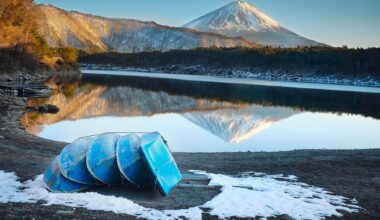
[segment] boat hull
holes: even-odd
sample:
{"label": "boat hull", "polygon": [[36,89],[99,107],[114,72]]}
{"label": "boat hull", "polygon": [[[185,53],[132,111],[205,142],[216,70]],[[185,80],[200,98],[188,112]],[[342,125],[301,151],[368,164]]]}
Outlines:
{"label": "boat hull", "polygon": [[78,139],[72,143],[66,146],[62,151],[60,155],[59,162],[60,169],[63,176],[73,181],[84,184],[95,184],[96,182],[94,178],[88,170],[86,163],[86,155],[89,147],[94,139],[94,137],[84,137]]}
{"label": "boat hull", "polygon": [[146,134],[142,136],[140,152],[153,178],[154,183],[158,188],[163,196],[167,196],[172,189],[178,185],[182,178],[181,174],[175,161],[172,156],[170,151],[161,135],[157,132]]}
{"label": "boat hull", "polygon": [[66,178],[61,174],[59,164],[59,156],[58,156],[54,158],[54,159],[49,165],[45,171],[44,174],[43,179],[49,190],[53,192],[75,192],[82,191],[90,187],[90,185],[77,183]]}
{"label": "boat hull", "polygon": [[132,184],[137,187],[148,187],[153,185],[152,182],[149,171],[146,166],[139,152],[141,139],[138,135],[134,134],[123,136],[119,138],[117,144],[116,149],[117,161],[119,169],[122,175]]}
{"label": "boat hull", "polygon": [[108,133],[97,136],[91,144],[88,150],[86,157],[86,162],[87,168],[93,177],[94,177],[101,182],[108,185],[119,185],[122,181],[120,172],[117,165],[116,156],[116,144],[119,137],[117,134]]}

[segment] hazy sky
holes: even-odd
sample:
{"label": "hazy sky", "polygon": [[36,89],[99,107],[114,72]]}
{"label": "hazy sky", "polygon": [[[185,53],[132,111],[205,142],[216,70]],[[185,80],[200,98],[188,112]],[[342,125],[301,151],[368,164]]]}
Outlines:
{"label": "hazy sky", "polygon": [[[335,46],[347,45],[351,47],[380,47],[380,0],[248,0],[258,8],[276,20],[285,27],[305,37]],[[227,4],[233,0],[118,0],[36,0],[37,3],[43,3],[52,4],[61,8],[69,10],[75,10],[107,17],[128,18],[143,20],[151,20],[161,24],[173,26],[180,26],[195,18]]]}

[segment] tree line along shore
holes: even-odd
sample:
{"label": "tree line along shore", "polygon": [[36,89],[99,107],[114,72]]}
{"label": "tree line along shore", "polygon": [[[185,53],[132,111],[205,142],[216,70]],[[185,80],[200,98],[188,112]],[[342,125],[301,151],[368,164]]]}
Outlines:
{"label": "tree line along shore", "polygon": [[357,49],[326,47],[308,47],[286,48],[260,47],[262,48],[202,48],[191,50],[175,50],[164,52],[158,52],[156,51],[150,52],[123,54],[113,52],[99,53],[89,53],[81,52],[79,58],[79,62],[90,64],[110,64],[123,67],[146,68],[154,68],[173,65],[181,65],[185,66],[198,65],[212,69],[227,68],[245,68],[249,70],[259,69],[263,72],[277,70],[287,73],[298,72],[314,72],[323,75],[332,73],[346,76],[361,77],[370,76],[376,79],[380,79],[380,48]]}

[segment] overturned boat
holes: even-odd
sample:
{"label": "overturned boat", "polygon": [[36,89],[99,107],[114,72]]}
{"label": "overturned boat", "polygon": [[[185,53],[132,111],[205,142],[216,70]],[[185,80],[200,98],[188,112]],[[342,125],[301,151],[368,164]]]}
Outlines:
{"label": "overturned boat", "polygon": [[163,196],[167,196],[172,189],[178,185],[182,178],[181,174],[166,142],[158,132],[151,133],[107,133],[94,136],[80,138],[65,147],[61,152],[50,164],[47,168],[44,174],[44,181],[51,192],[76,192],[84,190],[94,185],[105,185],[109,186],[120,185],[126,185],[141,188],[157,188]]}

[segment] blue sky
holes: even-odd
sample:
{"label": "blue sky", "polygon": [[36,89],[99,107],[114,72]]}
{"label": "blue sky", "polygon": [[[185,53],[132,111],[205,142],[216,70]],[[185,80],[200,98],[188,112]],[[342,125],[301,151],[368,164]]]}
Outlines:
{"label": "blue sky", "polygon": [[[347,45],[351,47],[380,47],[380,0],[248,0],[258,8],[276,20],[287,28],[305,37],[335,46]],[[161,24],[173,26],[179,26],[187,22],[213,10],[227,4],[233,0],[125,0],[36,0],[37,3],[41,3],[52,4],[58,7],[68,10],[74,10],[107,17],[128,18],[143,20],[154,21]]]}

